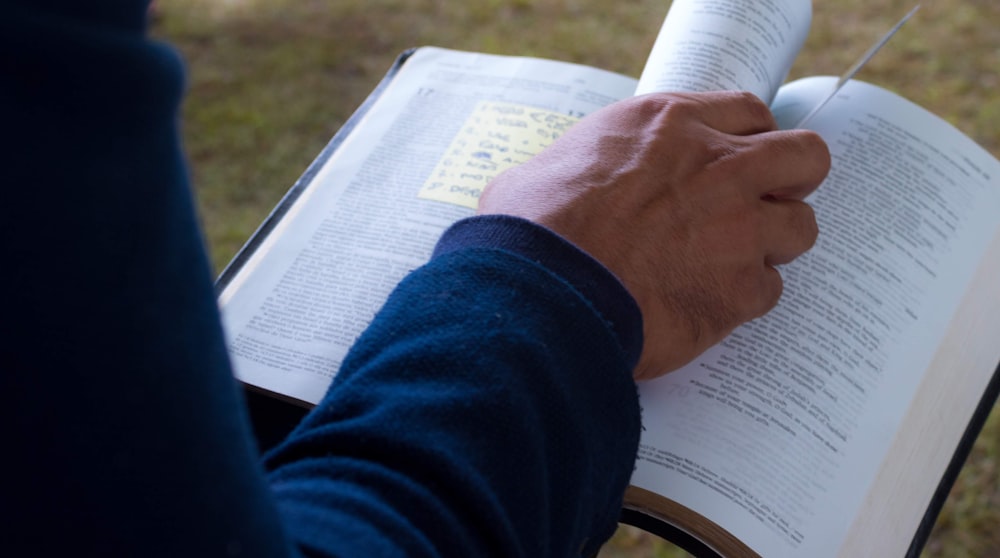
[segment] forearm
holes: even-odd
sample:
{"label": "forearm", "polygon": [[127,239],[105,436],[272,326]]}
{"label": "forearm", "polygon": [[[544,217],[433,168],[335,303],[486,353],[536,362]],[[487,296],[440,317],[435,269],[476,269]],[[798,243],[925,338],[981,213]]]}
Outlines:
{"label": "forearm", "polygon": [[382,550],[371,555],[434,555],[567,556],[593,550],[613,532],[638,443],[639,413],[631,371],[639,352],[633,336],[642,326],[628,294],[606,297],[626,305],[614,327],[592,304],[600,280],[579,289],[549,269],[566,260],[566,252],[543,265],[518,255],[533,252],[507,238],[508,249],[497,248],[494,240],[459,240],[403,282],[351,352],[326,399],[268,460],[273,486],[293,537],[306,547],[350,555],[362,548]]}

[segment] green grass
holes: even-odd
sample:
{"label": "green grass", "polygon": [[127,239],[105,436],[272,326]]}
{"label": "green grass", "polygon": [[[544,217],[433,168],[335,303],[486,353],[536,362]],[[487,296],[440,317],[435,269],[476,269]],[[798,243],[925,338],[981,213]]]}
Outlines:
{"label": "green grass", "polygon": [[[461,49],[557,58],[584,63],[637,76],[670,2],[638,0],[470,0],[445,2],[441,0],[160,0],[153,33],[174,43],[189,61],[190,91],[184,112],[186,145],[205,230],[217,269],[223,266],[376,83],[398,53],[408,47],[429,44]],[[952,122],[996,155],[1000,151],[1000,65],[1000,4],[994,0],[934,0],[929,3],[858,76],[899,92]],[[980,557],[1000,555],[1000,414],[994,411],[948,501],[924,554],[929,557]],[[912,6],[909,0],[840,0],[816,2],[812,33],[791,75],[840,74],[871,42]],[[602,553],[603,558],[644,556],[671,557],[685,554],[647,534],[623,527]]]}

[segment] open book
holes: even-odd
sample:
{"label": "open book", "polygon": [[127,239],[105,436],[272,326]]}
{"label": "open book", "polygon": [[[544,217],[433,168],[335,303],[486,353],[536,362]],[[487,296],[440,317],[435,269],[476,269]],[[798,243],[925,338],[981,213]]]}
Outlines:
{"label": "open book", "polygon": [[[653,531],[679,537],[693,552],[737,556],[915,556],[942,499],[998,392],[1000,305],[1000,163],[952,126],[895,94],[865,83],[849,82],[809,123],[830,145],[834,163],[828,180],[811,198],[822,232],[813,250],[782,269],[786,291],[774,312],[741,328],[689,366],[641,386],[644,432],[623,518]],[[617,100],[655,90],[747,89],[769,102],[780,123],[795,123],[831,91],[835,77],[815,77],[781,85],[810,28],[809,0],[675,0],[640,80],[584,66],[534,58],[506,57],[425,47],[404,54],[371,96],[329,144],[219,279],[219,296],[234,365],[240,380],[255,390],[306,406],[319,402],[345,354],[400,278],[426,261],[440,233],[451,223],[474,212],[481,189],[498,173],[533,156],[584,115]]]}

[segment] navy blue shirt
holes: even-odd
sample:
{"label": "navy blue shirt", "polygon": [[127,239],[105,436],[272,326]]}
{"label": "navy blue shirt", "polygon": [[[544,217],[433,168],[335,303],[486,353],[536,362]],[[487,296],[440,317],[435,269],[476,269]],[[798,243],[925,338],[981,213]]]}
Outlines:
{"label": "navy blue shirt", "polygon": [[444,235],[432,260],[401,283],[346,360],[327,396],[293,433],[263,459],[258,457],[238,385],[232,377],[178,136],[178,108],[183,87],[182,65],[172,50],[147,40],[143,1],[4,1],[0,27],[0,112],[3,116],[2,289],[6,299],[0,329],[6,444],[3,474],[4,555],[279,556],[296,554],[330,556],[559,556],[591,554],[613,533],[638,442],[639,408],[631,371],[641,349],[641,318],[634,302],[614,276],[587,255],[540,226],[509,217],[481,217],[461,222]]}

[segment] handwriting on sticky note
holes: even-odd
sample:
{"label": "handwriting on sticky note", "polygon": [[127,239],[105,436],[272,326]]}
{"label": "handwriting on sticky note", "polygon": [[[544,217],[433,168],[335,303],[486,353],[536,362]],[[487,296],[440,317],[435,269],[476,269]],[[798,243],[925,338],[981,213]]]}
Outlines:
{"label": "handwriting on sticky note", "polygon": [[476,209],[481,194],[487,183],[504,170],[528,160],[563,134],[578,118],[542,109],[512,103],[481,101],[475,108],[419,192],[417,197],[459,205]]}

